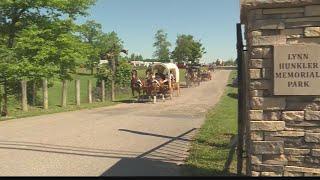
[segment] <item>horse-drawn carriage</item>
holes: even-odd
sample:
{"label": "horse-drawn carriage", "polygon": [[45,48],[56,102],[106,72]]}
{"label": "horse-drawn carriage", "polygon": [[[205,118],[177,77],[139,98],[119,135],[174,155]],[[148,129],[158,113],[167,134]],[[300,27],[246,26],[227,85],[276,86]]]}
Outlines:
{"label": "horse-drawn carriage", "polygon": [[195,86],[199,86],[201,81],[200,70],[200,66],[192,65],[191,66],[189,65],[186,69],[185,80],[186,78],[186,83],[187,87]]}
{"label": "horse-drawn carriage", "polygon": [[139,100],[141,96],[141,92],[149,98],[153,97],[154,98],[158,97],[156,96],[161,96],[164,100],[167,96],[168,97],[172,98],[173,94],[174,93],[172,92],[176,90],[178,94],[180,94],[179,77],[179,69],[175,64],[171,63],[156,63],[149,67],[146,71],[146,79],[144,80],[139,78],[136,70],[133,70],[132,73],[131,85],[133,97],[135,90],[139,95]]}
{"label": "horse-drawn carriage", "polygon": [[210,70],[204,70],[200,72],[201,81],[207,81],[212,80],[212,74]]}

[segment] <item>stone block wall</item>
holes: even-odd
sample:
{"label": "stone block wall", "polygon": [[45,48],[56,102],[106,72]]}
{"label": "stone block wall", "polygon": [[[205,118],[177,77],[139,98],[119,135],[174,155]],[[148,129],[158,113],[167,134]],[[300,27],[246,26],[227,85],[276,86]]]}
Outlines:
{"label": "stone block wall", "polygon": [[241,0],[241,20],[245,27],[245,35],[249,59],[247,70],[249,79],[248,84],[249,93],[248,122],[249,133],[248,160],[250,165],[248,170],[252,176],[320,176],[320,98],[313,96],[273,96],[273,46],[281,44],[320,44],[320,0]]}

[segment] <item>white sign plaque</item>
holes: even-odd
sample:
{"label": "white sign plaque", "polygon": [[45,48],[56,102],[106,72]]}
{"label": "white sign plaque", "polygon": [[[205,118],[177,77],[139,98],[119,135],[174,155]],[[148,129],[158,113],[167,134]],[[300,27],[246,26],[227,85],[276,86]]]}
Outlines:
{"label": "white sign plaque", "polygon": [[274,46],[274,95],[320,95],[320,45],[312,45],[300,44],[298,45],[278,45]]}

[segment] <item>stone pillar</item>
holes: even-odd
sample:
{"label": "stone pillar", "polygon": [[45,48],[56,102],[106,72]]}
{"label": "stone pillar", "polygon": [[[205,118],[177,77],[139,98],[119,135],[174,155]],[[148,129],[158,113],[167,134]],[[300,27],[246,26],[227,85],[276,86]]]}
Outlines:
{"label": "stone pillar", "polygon": [[248,64],[247,70],[249,78],[248,86],[250,97],[250,105],[248,110],[249,132],[249,145],[248,154],[250,176],[320,176],[320,104],[319,100],[316,96],[274,95],[274,49],[276,45],[313,44],[320,44],[320,1],[314,0],[293,0],[289,1],[283,0],[241,0],[241,20],[245,27],[245,37],[247,42]]}

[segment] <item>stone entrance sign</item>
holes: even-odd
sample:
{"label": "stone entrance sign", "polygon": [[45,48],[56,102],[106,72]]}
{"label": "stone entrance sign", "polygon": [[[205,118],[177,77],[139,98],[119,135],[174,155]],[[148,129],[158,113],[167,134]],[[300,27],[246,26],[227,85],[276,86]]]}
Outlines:
{"label": "stone entrance sign", "polygon": [[320,45],[275,45],[274,48],[274,95],[320,95]]}
{"label": "stone entrance sign", "polygon": [[248,76],[245,91],[249,94],[238,101],[247,100],[245,128],[246,175],[253,176],[320,176],[320,49],[320,0],[241,0],[241,22],[243,26],[246,45],[245,51],[248,55],[247,66],[243,67]]}

